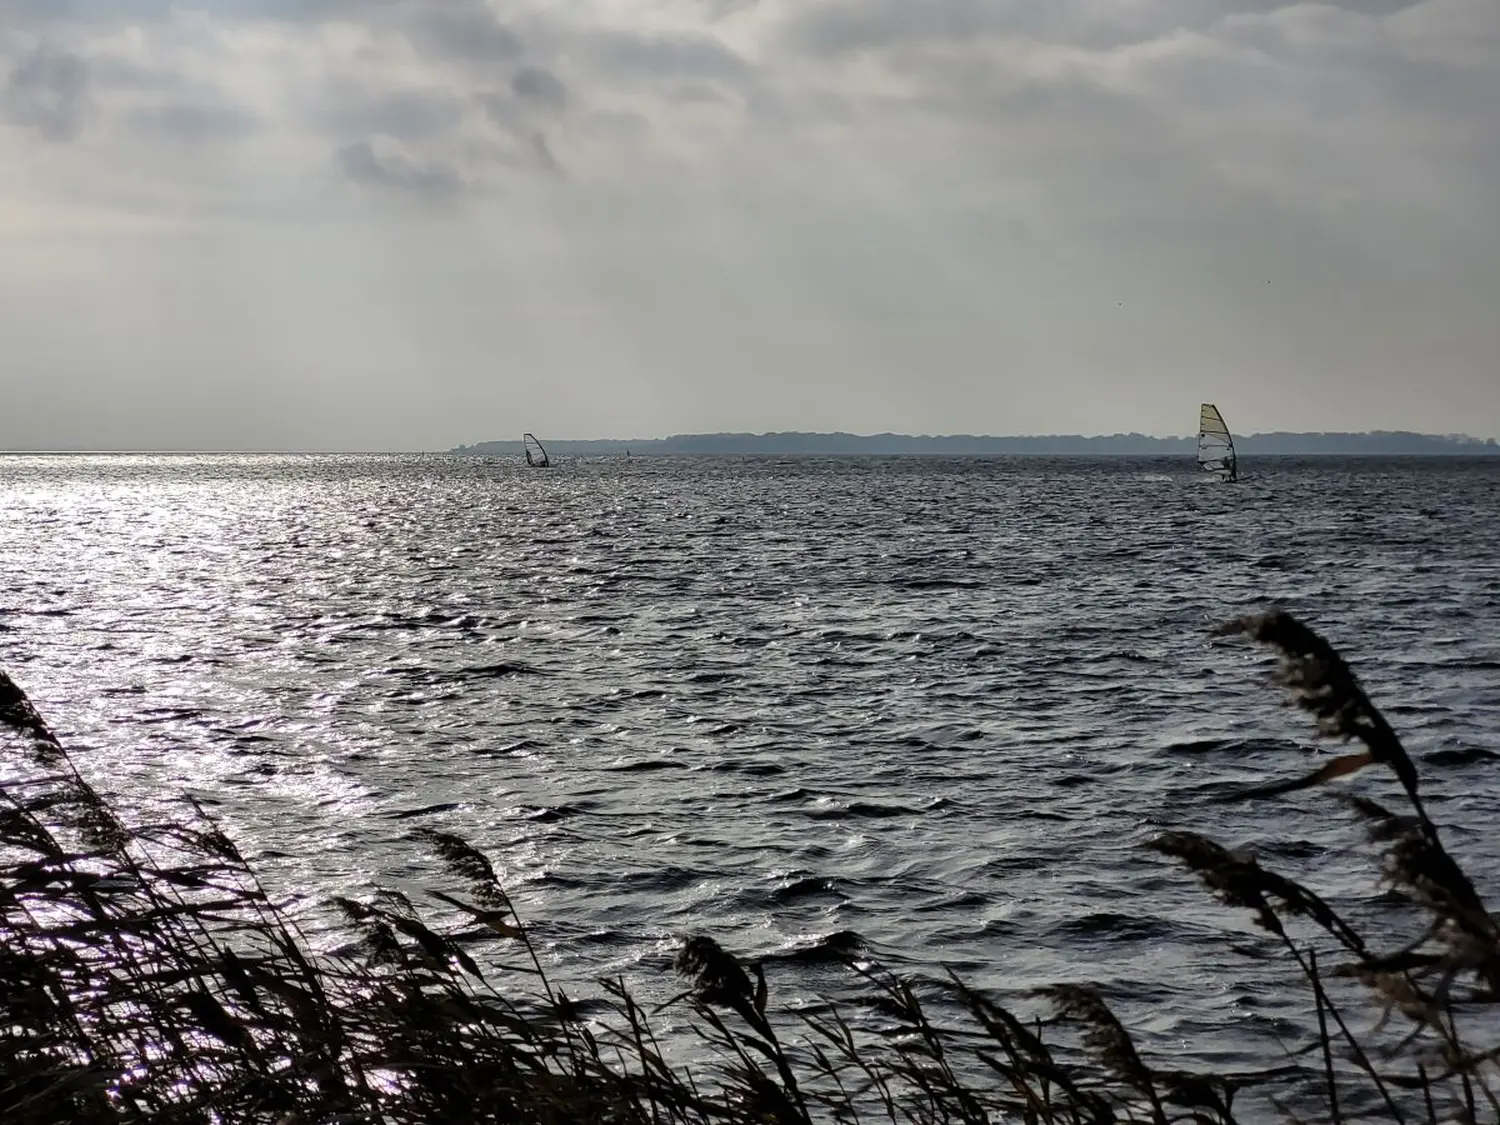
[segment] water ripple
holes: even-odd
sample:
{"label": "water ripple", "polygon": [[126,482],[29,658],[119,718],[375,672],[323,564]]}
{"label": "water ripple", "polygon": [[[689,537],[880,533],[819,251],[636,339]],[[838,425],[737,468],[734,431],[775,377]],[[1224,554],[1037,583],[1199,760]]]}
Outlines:
{"label": "water ripple", "polygon": [[[773,987],[801,996],[838,988],[837,957],[870,951],[923,981],[951,967],[1010,996],[1056,980],[1096,980],[1149,1039],[1172,1049],[1191,1041],[1225,1065],[1272,1060],[1307,1027],[1308,1007],[1250,925],[1140,846],[1162,827],[1199,829],[1317,884],[1333,901],[1369,917],[1388,910],[1356,848],[1360,831],[1315,792],[1248,807],[1210,803],[1245,782],[1298,775],[1333,749],[1311,743],[1304,720],[1275,706],[1263,653],[1207,634],[1222,619],[1275,603],[1304,615],[1343,647],[1421,760],[1433,810],[1476,875],[1500,870],[1493,834],[1500,649],[1499,465],[1494,461],[1268,460],[1237,488],[1215,487],[1175,461],[728,458],[571,462],[543,475],[495,461],[434,457],[0,457],[0,660],[52,719],[95,785],[145,816],[190,792],[207,802],[315,933],[328,897],[385,882],[420,887],[435,871],[412,833],[423,826],[459,832],[491,854],[564,982],[623,971],[665,995],[674,941],[703,929],[765,963]],[[1360,777],[1362,789],[1387,800],[1387,782]]]}

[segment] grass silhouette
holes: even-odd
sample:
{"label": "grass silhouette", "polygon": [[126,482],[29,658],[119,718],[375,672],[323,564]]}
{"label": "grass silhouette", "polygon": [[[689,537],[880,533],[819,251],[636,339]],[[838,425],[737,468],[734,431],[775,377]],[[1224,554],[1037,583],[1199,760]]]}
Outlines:
{"label": "grass silhouette", "polygon": [[342,955],[320,955],[272,901],[234,844],[196,804],[180,822],[126,826],[85,780],[20,689],[0,672],[0,1122],[11,1123],[528,1123],[1055,1122],[1236,1122],[1236,1094],[1251,1087],[1298,1120],[1499,1121],[1500,929],[1427,815],[1412,758],[1335,649],[1291,615],[1275,613],[1235,621],[1221,631],[1246,635],[1280,653],[1279,679],[1324,734],[1359,746],[1299,781],[1245,789],[1228,800],[1265,800],[1376,766],[1394,774],[1410,808],[1398,812],[1348,792],[1334,798],[1365,823],[1380,879],[1420,921],[1415,939],[1386,950],[1312,890],[1198,834],[1166,831],[1148,846],[1196,875],[1227,907],[1244,911],[1285,950],[1289,987],[1304,988],[1321,1032],[1284,1066],[1238,1075],[1172,1069],[1149,1057],[1096,988],[1068,984],[1043,991],[1053,1015],[1027,1019],[955,978],[943,984],[963,1027],[931,1019],[909,981],[852,954],[845,961],[879,1027],[853,1023],[837,1005],[792,1011],[773,1004],[764,975],[703,933],[686,939],[675,964],[688,987],[670,1003],[687,1006],[712,1061],[694,1069],[668,1063],[646,1013],[622,980],[604,980],[588,1011],[553,986],[488,858],[454,834],[420,833],[455,887],[431,892],[458,924],[444,928],[398,892],[334,901],[359,941]]}

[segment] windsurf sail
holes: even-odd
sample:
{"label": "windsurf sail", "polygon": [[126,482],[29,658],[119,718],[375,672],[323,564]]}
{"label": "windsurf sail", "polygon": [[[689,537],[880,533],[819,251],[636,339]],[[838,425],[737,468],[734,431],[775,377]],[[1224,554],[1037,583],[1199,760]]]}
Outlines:
{"label": "windsurf sail", "polygon": [[544,468],[550,467],[551,463],[545,449],[532,433],[528,432],[523,435],[523,446],[527,465],[531,467]]}
{"label": "windsurf sail", "polygon": [[1232,436],[1219,410],[1214,404],[1205,403],[1201,405],[1198,439],[1198,461],[1201,469],[1215,474],[1226,480],[1237,480],[1237,459]]}

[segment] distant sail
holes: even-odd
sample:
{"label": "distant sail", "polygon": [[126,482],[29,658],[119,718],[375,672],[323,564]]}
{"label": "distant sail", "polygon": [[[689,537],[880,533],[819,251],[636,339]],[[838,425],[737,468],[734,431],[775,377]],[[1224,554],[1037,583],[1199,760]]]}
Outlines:
{"label": "distant sail", "polygon": [[1201,405],[1198,441],[1198,460],[1200,468],[1231,481],[1237,479],[1237,459],[1232,436],[1219,410],[1214,404],[1206,403]]}
{"label": "distant sail", "polygon": [[542,468],[550,467],[551,463],[545,449],[532,433],[528,432],[523,435],[523,446],[527,465],[531,467]]}

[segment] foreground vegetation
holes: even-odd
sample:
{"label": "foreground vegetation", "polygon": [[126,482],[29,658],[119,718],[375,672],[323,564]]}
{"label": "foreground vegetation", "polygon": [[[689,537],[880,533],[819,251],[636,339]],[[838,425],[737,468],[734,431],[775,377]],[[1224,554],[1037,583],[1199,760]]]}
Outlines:
{"label": "foreground vegetation", "polygon": [[1292,1062],[1259,1074],[1225,1075],[1169,1068],[1138,1047],[1098,990],[1070,984],[1045,991],[1049,1016],[1026,1019],[956,979],[944,986],[962,1025],[929,1018],[910,983],[862,960],[847,963],[864,996],[857,1007],[789,1010],[771,1000],[763,974],[703,935],[687,939],[676,962],[687,989],[674,1003],[688,1006],[713,1063],[691,1070],[667,1062],[643,1010],[620,981],[604,981],[595,1004],[579,1005],[549,983],[518,915],[485,856],[452,834],[423,833],[458,893],[434,890],[431,914],[395,893],[337,903],[360,942],[348,955],[320,956],[272,902],[235,846],[200,808],[182,822],[127,827],[93,790],[20,690],[0,673],[0,1123],[269,1122],[610,1122],[614,1123],[875,1121],[1232,1122],[1243,1090],[1304,1120],[1499,1121],[1500,929],[1430,821],[1413,761],[1334,649],[1294,618],[1280,613],[1237,620],[1222,631],[1247,634],[1280,653],[1279,678],[1324,735],[1358,744],[1307,778],[1234,795],[1261,801],[1375,766],[1393,773],[1406,799],[1400,812],[1355,795],[1338,798],[1369,826],[1369,846],[1389,895],[1399,896],[1413,926],[1409,942],[1385,950],[1313,891],[1199,835],[1169,831],[1149,846],[1193,872],[1227,906],[1246,912],[1284,952],[1289,988],[1302,989],[1319,1034],[1292,1049]]}

